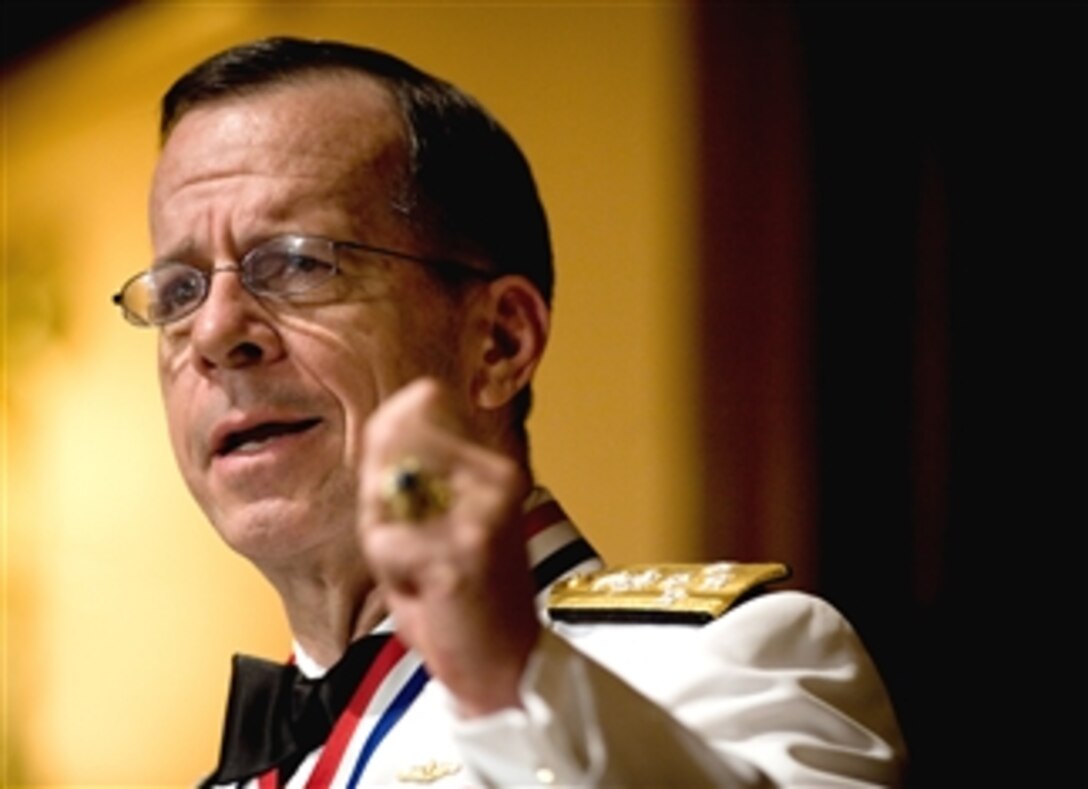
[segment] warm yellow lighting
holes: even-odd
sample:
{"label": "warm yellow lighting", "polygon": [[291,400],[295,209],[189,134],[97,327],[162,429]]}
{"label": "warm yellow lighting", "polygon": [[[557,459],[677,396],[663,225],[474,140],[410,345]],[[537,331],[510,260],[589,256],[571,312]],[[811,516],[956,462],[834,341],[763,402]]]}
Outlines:
{"label": "warm yellow lighting", "polygon": [[687,304],[692,265],[685,12],[682,4],[427,4],[216,4],[147,3],[131,5],[44,58],[6,77],[3,265],[9,293],[5,347],[7,457],[4,582],[6,766],[0,785],[191,785],[214,760],[231,651],[286,655],[289,643],[276,600],[255,571],[220,544],[181,486],[167,444],[153,371],[154,334],[127,328],[108,301],[115,286],[147,261],[144,196],[155,153],[156,104],[161,91],[180,70],[226,44],[269,33],[348,37],[398,52],[481,96],[525,145],[553,219],[559,274],[555,335],[540,378],[533,427],[537,470],[601,547],[619,561],[682,559],[694,553],[691,427],[685,415],[692,385]]}

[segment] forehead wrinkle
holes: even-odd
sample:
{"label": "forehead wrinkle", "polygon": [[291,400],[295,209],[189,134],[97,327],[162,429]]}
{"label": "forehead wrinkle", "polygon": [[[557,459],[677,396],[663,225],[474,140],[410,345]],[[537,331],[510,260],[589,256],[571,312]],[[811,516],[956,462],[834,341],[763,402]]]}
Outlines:
{"label": "forehead wrinkle", "polygon": [[[391,98],[383,92],[378,99],[358,90],[360,84],[333,80],[324,85],[320,100],[290,84],[231,103],[216,103],[195,109],[180,121],[165,146],[152,202],[153,221],[165,219],[174,201],[200,212],[212,210],[217,188],[235,203],[240,195],[248,213],[270,221],[284,220],[305,205],[338,205],[347,211],[352,232],[365,237],[372,220],[393,218],[398,225],[405,219],[398,205],[407,167],[407,147],[402,119]],[[299,122],[313,114],[316,106],[327,109],[320,124]],[[229,195],[232,179],[240,179],[247,185],[235,195]],[[207,187],[210,200],[204,205],[200,188]],[[176,154],[178,146],[189,155]]]}
{"label": "forehead wrinkle", "polygon": [[[168,244],[164,257],[176,257],[183,252],[194,255],[200,246],[196,238],[218,239],[239,254],[254,244],[284,232],[331,232],[321,217],[330,217],[329,221],[336,222],[341,208],[348,213],[349,226],[331,233],[338,236],[349,230],[362,237],[375,214],[392,214],[392,200],[381,199],[375,204],[358,180],[348,175],[331,180],[317,175],[309,175],[285,179],[275,175],[226,172],[217,176],[191,179],[172,192],[155,216],[161,221],[173,213],[173,225],[183,230],[184,237]],[[228,186],[232,180],[241,181],[245,188],[232,191]],[[220,199],[230,202],[225,211],[220,208]],[[171,203],[180,206],[178,211],[171,210]]]}
{"label": "forehead wrinkle", "polygon": [[[179,185],[166,202],[173,202],[179,198],[196,197],[188,202],[199,210],[211,209],[220,193],[230,201],[233,214],[236,207],[259,211],[261,215],[274,219],[286,218],[295,208],[324,204],[331,200],[341,199],[346,203],[354,189],[350,178],[331,180],[314,175],[297,177],[287,180],[277,175],[246,173],[235,173],[207,178],[196,178]],[[222,191],[223,186],[229,187],[231,181],[239,181],[244,187],[234,192]],[[207,192],[209,196],[205,200],[202,192]]]}
{"label": "forehead wrinkle", "polygon": [[[245,185],[243,193],[257,188],[260,195],[273,197],[293,191],[290,185],[297,184],[303,189],[334,194],[349,191],[355,183],[359,166],[349,166],[323,171],[313,165],[299,166],[299,156],[290,155],[283,157],[283,167],[276,163],[258,168],[252,160],[225,165],[220,164],[205,170],[193,170],[181,178],[171,178],[169,173],[173,168],[167,168],[153,190],[153,206],[173,202],[194,193],[199,197],[202,188],[214,196],[216,191],[230,186],[235,180]],[[313,157],[339,164],[340,157]],[[276,185],[275,189],[266,189],[269,183]],[[315,184],[319,189],[313,190]]]}

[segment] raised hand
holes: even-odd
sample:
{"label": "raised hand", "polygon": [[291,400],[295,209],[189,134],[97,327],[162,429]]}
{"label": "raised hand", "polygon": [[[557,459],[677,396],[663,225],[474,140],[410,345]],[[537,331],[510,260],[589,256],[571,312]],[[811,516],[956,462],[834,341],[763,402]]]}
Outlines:
{"label": "raised hand", "polygon": [[[529,485],[527,474],[513,459],[470,442],[448,395],[436,381],[420,379],[390,398],[370,419],[365,430],[362,476],[360,537],[367,562],[380,586],[401,638],[421,653],[431,675],[443,683],[457,700],[462,714],[469,718],[518,704],[517,685],[540,629],[518,516]],[[419,488],[425,506],[402,509],[390,502],[391,473],[409,476],[402,483]]]}

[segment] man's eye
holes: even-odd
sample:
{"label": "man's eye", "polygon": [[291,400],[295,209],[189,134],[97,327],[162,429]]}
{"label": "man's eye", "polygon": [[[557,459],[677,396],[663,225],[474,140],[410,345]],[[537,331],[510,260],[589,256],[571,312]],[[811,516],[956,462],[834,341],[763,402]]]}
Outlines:
{"label": "man's eye", "polygon": [[285,273],[289,276],[300,275],[304,275],[316,273],[325,273],[331,268],[329,264],[315,258],[301,255],[289,255],[285,265]]}
{"label": "man's eye", "polygon": [[180,270],[165,273],[155,279],[154,297],[153,301],[157,304],[157,309],[168,314],[184,308],[200,298],[202,287],[201,277],[197,272]]}
{"label": "man's eye", "polygon": [[265,254],[250,262],[248,275],[252,284],[262,291],[272,293],[283,293],[302,292],[318,284],[329,276],[334,270],[334,265],[313,256],[288,253]]}
{"label": "man's eye", "polygon": [[311,258],[304,255],[284,255],[280,265],[282,271],[285,276],[293,276],[296,274],[309,274],[315,271],[324,271],[326,267],[325,264],[316,258]]}
{"label": "man's eye", "polygon": [[325,273],[331,268],[329,264],[311,256],[285,253],[263,255],[251,264],[251,276],[255,279],[262,282],[272,282],[278,279],[287,279]]}

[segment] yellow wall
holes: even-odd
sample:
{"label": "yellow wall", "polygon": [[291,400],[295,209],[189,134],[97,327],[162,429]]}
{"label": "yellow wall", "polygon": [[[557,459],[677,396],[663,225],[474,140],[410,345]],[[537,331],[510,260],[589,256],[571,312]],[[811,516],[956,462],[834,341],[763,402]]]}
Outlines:
{"label": "yellow wall", "polygon": [[272,33],[343,37],[394,51],[474,92],[511,128],[533,163],[552,218],[559,272],[555,334],[538,385],[538,406],[532,422],[537,470],[606,553],[618,561],[692,557],[697,544],[691,399],[693,371],[690,284],[693,265],[689,72],[685,7],[674,4],[227,4],[145,3],[116,14],[5,78],[3,255],[4,283],[3,738],[5,749],[0,785],[179,785],[191,783],[214,759],[231,652],[283,656],[289,647],[277,602],[254,570],[220,545],[181,486],[168,449],[153,371],[154,335],[128,328],[114,312],[108,295],[147,260],[144,191],[154,160],[156,99],[176,73],[218,48],[253,36]]}

